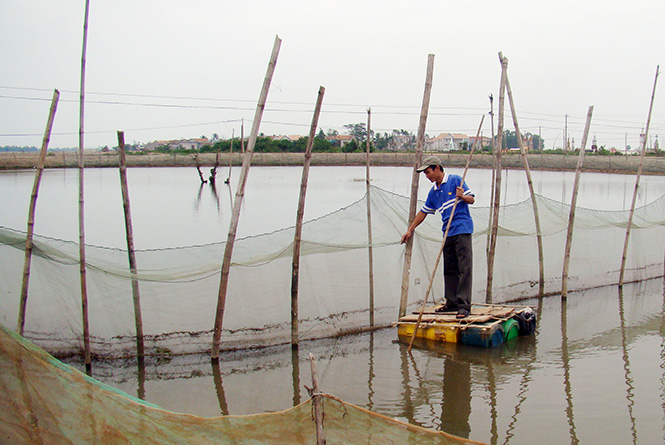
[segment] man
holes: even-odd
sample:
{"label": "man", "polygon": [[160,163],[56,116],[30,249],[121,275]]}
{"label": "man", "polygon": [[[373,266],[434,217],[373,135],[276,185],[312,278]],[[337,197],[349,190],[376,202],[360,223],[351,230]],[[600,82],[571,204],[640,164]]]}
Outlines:
{"label": "man", "polygon": [[428,195],[426,202],[402,237],[401,242],[405,243],[413,234],[416,227],[420,225],[428,214],[441,213],[443,225],[441,230],[445,233],[455,200],[459,198],[445,243],[443,251],[445,297],[446,303],[442,306],[436,308],[436,312],[448,312],[457,311],[457,319],[463,319],[469,315],[471,307],[472,269],[472,243],[473,223],[468,206],[475,202],[474,195],[460,176],[444,173],[442,160],[435,156],[429,156],[424,159],[423,164],[417,171],[425,174],[428,180],[434,184]]}

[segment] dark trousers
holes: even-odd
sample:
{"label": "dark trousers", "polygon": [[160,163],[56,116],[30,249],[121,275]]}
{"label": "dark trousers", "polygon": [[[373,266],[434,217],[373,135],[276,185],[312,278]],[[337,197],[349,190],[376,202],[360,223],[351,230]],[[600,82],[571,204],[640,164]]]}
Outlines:
{"label": "dark trousers", "polygon": [[461,235],[449,236],[446,240],[443,251],[445,299],[459,308],[470,311],[471,302],[472,280],[472,266],[473,262],[472,247],[472,234],[459,234]]}

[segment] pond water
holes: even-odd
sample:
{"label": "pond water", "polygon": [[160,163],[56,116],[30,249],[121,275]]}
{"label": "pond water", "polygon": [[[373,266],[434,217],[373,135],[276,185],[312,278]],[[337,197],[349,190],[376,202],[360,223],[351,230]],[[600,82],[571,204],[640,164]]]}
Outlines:
{"label": "pond water", "polygon": [[[302,342],[298,351],[284,346],[225,353],[216,367],[206,355],[149,358],[142,368],[133,360],[93,362],[93,377],[171,411],[209,417],[224,414],[246,414],[286,409],[307,399],[306,386],[311,386],[308,353],[315,355],[321,390],[358,405],[401,420],[489,443],[662,443],[665,439],[665,294],[662,278],[624,286],[623,291],[610,287],[571,293],[565,304],[556,296],[525,302],[535,307],[539,316],[536,334],[493,349],[454,346],[406,350],[393,329],[320,341]],[[194,168],[141,169],[128,170],[136,248],[150,248],[201,244],[225,240],[239,169],[232,170],[230,187],[223,183],[229,171],[223,169],[216,189],[200,184]],[[274,231],[294,224],[301,170],[294,167],[259,167],[251,169],[237,235],[246,236]],[[124,248],[125,238],[118,174],[116,169],[86,169],[86,241],[91,244]],[[46,170],[39,194],[35,233],[68,240],[78,239],[78,171],[70,170]],[[364,167],[314,167],[310,173],[305,220],[319,217],[362,198],[365,192]],[[583,174],[577,206],[608,210],[629,209],[635,177],[623,175]],[[1,172],[0,177],[0,225],[25,230],[33,172]],[[536,193],[569,203],[574,172],[533,172]],[[401,195],[408,195],[412,169],[402,167],[372,168],[372,184]],[[502,203],[515,203],[529,198],[523,171],[505,171]],[[466,179],[476,194],[477,206],[488,206],[491,174],[488,170],[471,170]],[[645,176],[641,182],[638,205],[647,204],[665,194],[664,178]],[[424,198],[430,185],[422,176],[419,197]],[[81,364],[75,359],[69,362],[81,369]]]}
{"label": "pond water", "polygon": [[[220,169],[217,187],[201,184],[195,168],[128,168],[128,180],[135,248],[142,249],[204,244],[226,240],[240,168],[233,168],[229,187],[224,181],[229,175],[228,169]],[[298,167],[255,167],[250,170],[244,197],[237,235],[241,237],[272,232],[295,224],[302,170]],[[126,247],[123,211],[118,169],[85,169],[85,239],[88,244],[112,247]],[[39,190],[34,229],[36,234],[72,241],[78,241],[78,169],[52,169],[45,170]],[[305,221],[323,216],[363,198],[366,188],[364,167],[311,167],[305,209]],[[635,181],[634,176],[585,173],[581,179],[577,206],[606,210],[622,210],[630,207]],[[0,225],[25,231],[34,177],[33,171],[2,171],[0,175]],[[532,172],[535,193],[564,202],[570,202],[575,172]],[[410,196],[412,168],[404,167],[377,167],[371,169],[372,184],[402,196]],[[529,200],[529,192],[523,171],[508,170],[503,172],[502,205]],[[476,194],[476,206],[488,206],[490,201],[491,171],[474,169],[467,173],[467,182]],[[643,205],[665,194],[665,181],[659,176],[642,176],[637,205]],[[419,198],[424,200],[431,185],[422,174],[419,185]],[[447,172],[462,175],[464,170],[450,168]]]}

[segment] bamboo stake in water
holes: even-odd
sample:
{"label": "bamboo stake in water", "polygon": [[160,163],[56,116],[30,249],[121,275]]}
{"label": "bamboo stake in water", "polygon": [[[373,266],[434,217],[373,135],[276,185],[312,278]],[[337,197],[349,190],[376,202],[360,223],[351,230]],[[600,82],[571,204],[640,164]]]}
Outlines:
{"label": "bamboo stake in water", "polygon": [[313,388],[310,392],[314,409],[314,413],[316,429],[317,445],[324,445],[326,442],[323,427],[324,415],[323,408],[322,397],[319,391],[318,376],[316,370],[314,357],[310,352],[309,356],[312,381]]}
{"label": "bamboo stake in water", "polygon": [[[544,295],[544,261],[542,235],[539,215],[537,201],[532,180],[524,142],[522,138],[517,119],[511,88],[507,74],[505,80],[506,91],[508,96],[516,134],[523,161],[529,189],[531,197],[535,223],[538,250],[539,270],[539,295]],[[501,53],[498,54],[501,58]]]}
{"label": "bamboo stake in water", "polygon": [[[493,224],[493,207],[495,190],[496,174],[497,164],[494,131],[494,112],[493,101],[494,99],[492,94],[489,95],[490,107],[490,111],[489,111],[491,126],[491,144],[493,156],[493,162],[491,179],[490,200],[490,208],[488,220],[486,243],[486,260],[489,261],[489,256],[491,236],[491,232]],[[489,268],[489,262],[488,264],[488,270]]]}
{"label": "bamboo stake in water", "polygon": [[569,270],[570,254],[572,243],[572,238],[576,207],[580,176],[583,164],[586,146],[590,125],[592,115],[594,106],[589,106],[586,123],[576,169],[576,173],[573,188],[567,233],[566,244],[564,252],[564,257],[562,277],[562,283],[561,298],[566,299],[568,295],[568,274]]}
{"label": "bamboo stake in water", "polygon": [[[415,340],[416,334],[421,322],[427,300],[437,273],[438,266],[443,252],[449,231],[457,205],[460,199],[456,196],[446,227],[441,245],[435,262],[430,280],[423,301],[410,343],[407,352],[410,352]],[[470,152],[461,181],[462,187],[465,182],[465,180],[470,164],[471,158],[478,143],[478,139],[481,131],[485,116],[483,115],[479,126],[475,140]]]}
{"label": "bamboo stake in water", "polygon": [[502,68],[501,72],[499,94],[499,110],[497,134],[496,142],[494,147],[496,163],[495,168],[494,195],[492,205],[492,226],[490,232],[490,245],[488,250],[487,265],[487,270],[486,303],[491,303],[493,296],[493,278],[495,253],[498,231],[500,204],[501,176],[502,172],[501,154],[503,147],[504,112],[505,108],[505,89],[508,60],[499,53]]}
{"label": "bamboo stake in water", "polygon": [[232,169],[232,164],[233,148],[234,132],[234,128],[232,131],[232,136],[230,145],[229,158],[229,171],[227,179],[225,181],[226,184],[230,184],[230,181]]}
{"label": "bamboo stake in water", "polygon": [[624,283],[625,268],[629,239],[637,197],[640,179],[642,171],[644,158],[646,149],[646,143],[649,130],[652,111],[658,75],[659,75],[659,66],[657,66],[652,91],[645,132],[643,137],[639,165],[637,173],[633,196],[627,226],[623,251],[618,285],[621,287]]}
{"label": "bamboo stake in water", "polygon": [[299,342],[298,327],[299,316],[298,315],[298,301],[299,263],[301,246],[302,230],[304,215],[305,200],[312,154],[312,149],[318,125],[318,121],[325,91],[324,87],[320,86],[314,113],[311,124],[309,136],[305,152],[305,157],[302,174],[299,199],[296,218],[293,253],[292,266],[291,299],[291,342],[292,346],[297,346]]}
{"label": "bamboo stake in water", "polygon": [[[409,218],[407,222],[407,228],[416,216],[419,178],[420,174],[416,171],[422,161],[424,139],[430,99],[431,94],[434,63],[434,54],[429,54],[427,66],[425,85],[421,110],[414,162],[409,209]],[[406,241],[402,280],[399,313],[399,317],[403,317],[406,313],[408,297],[410,271],[413,246],[413,236]]]}
{"label": "bamboo stake in water", "polygon": [[370,327],[374,327],[374,290],[373,257],[373,245],[371,210],[370,164],[371,128],[371,109],[368,109],[367,126],[366,157],[366,197],[367,213],[368,235],[369,289],[369,323]]}
{"label": "bamboo stake in water", "polygon": [[91,370],[90,335],[89,328],[88,305],[86,267],[85,242],[84,217],[84,115],[85,93],[85,74],[89,9],[89,0],[86,0],[81,63],[80,88],[79,142],[79,222],[79,256],[82,317],[84,344],[84,351],[86,371],[90,374]]}
{"label": "bamboo stake in water", "polygon": [[221,335],[230,268],[233,250],[246,182],[253,152],[259,130],[260,124],[281,44],[281,39],[276,35],[271,56],[255,113],[252,128],[240,174],[239,183],[234,202],[233,209],[221,272],[220,282],[213,337],[211,358],[216,361],[219,357]]}
{"label": "bamboo stake in water", "polygon": [[136,276],[137,272],[133,235],[133,230],[131,216],[130,202],[127,181],[127,174],[125,148],[124,132],[118,130],[119,158],[119,169],[125,224],[128,253],[128,258],[131,276],[131,281],[135,320],[137,347],[137,356],[140,358],[144,357],[144,340],[139,288],[139,284]]}
{"label": "bamboo stake in water", "polygon": [[55,88],[53,95],[46,127],[38,161],[36,168],[35,177],[31,197],[26,235],[24,267],[19,312],[17,332],[23,336],[24,330],[27,302],[31,259],[33,244],[34,222],[35,218],[36,204],[49,142],[60,93]]}

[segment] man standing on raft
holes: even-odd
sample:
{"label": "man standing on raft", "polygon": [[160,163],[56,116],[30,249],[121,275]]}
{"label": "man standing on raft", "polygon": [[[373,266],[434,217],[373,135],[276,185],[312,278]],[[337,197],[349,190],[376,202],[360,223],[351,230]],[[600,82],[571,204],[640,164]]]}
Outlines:
{"label": "man standing on raft", "polygon": [[424,159],[423,164],[417,171],[424,172],[428,180],[434,184],[428,195],[426,202],[402,237],[401,242],[405,243],[413,234],[414,230],[422,223],[428,214],[441,213],[443,225],[441,230],[445,233],[455,200],[459,198],[445,243],[443,251],[444,270],[445,304],[436,308],[436,312],[452,312],[457,311],[457,319],[463,319],[469,315],[471,307],[472,273],[472,243],[473,223],[468,206],[475,203],[475,196],[459,175],[444,174],[442,159],[435,156],[429,156]]}

